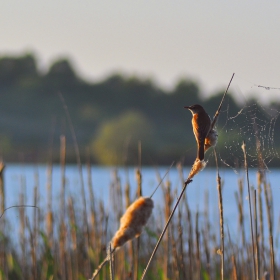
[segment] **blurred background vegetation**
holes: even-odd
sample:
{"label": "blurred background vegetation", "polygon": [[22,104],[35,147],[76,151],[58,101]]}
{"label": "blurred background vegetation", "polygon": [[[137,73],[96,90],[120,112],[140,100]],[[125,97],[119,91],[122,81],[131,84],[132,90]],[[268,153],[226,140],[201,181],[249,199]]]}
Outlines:
{"label": "blurred background vegetation", "polygon": [[[40,72],[34,54],[28,54],[18,57],[0,57],[0,94],[1,98],[0,107],[0,154],[5,161],[45,162],[50,159],[55,162],[59,160],[60,135],[65,135],[67,143],[67,162],[75,161],[74,145],[63,106],[59,98],[58,92],[62,93],[70,114],[81,151],[82,159],[85,159],[89,150],[94,164],[128,164],[132,165],[138,163],[138,144],[141,140],[142,150],[142,164],[168,164],[172,161],[185,157],[185,164],[191,164],[196,153],[195,143],[190,122],[191,114],[185,110],[183,106],[198,103],[203,103],[209,114],[213,116],[220,102],[222,93],[218,92],[207,99],[202,96],[199,86],[196,82],[188,79],[180,79],[173,90],[164,90],[157,86],[154,81],[133,76],[129,77],[117,73],[108,77],[102,81],[89,83],[78,77],[71,63],[66,59],[61,59],[55,62],[46,73]],[[234,99],[229,94],[226,101],[231,110],[238,112],[240,108]],[[274,104],[274,108],[280,109],[280,104]],[[280,132],[275,129],[275,138]]]}

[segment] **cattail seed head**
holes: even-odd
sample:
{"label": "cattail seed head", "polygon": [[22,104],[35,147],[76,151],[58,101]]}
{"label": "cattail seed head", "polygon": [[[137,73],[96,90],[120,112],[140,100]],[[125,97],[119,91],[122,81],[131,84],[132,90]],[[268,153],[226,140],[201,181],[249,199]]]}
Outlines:
{"label": "cattail seed head", "polygon": [[121,246],[127,241],[139,236],[141,234],[143,226],[145,226],[152,212],[154,205],[153,200],[148,197],[140,197],[133,203],[129,206],[124,214],[120,220],[120,227],[118,231],[117,231],[112,239],[111,244],[113,249]]}
{"label": "cattail seed head", "polygon": [[204,169],[207,163],[203,160],[196,159],[196,160],[193,165],[188,177],[188,179],[192,179],[195,175]]}

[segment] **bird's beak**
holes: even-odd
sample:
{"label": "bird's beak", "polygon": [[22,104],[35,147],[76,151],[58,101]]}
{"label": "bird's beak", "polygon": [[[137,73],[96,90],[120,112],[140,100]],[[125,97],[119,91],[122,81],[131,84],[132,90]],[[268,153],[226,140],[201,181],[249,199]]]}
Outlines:
{"label": "bird's beak", "polygon": [[189,109],[190,109],[190,106],[184,106],[184,108]]}

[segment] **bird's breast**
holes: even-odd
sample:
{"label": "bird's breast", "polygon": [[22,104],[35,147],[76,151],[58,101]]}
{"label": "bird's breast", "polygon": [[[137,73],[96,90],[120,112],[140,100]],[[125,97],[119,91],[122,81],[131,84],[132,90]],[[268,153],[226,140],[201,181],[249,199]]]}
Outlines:
{"label": "bird's breast", "polygon": [[[210,118],[207,114],[195,113],[197,114],[193,114],[192,124],[194,132],[195,133],[197,137],[201,136],[205,138],[209,130],[211,122]],[[201,135],[198,135],[199,134]]]}

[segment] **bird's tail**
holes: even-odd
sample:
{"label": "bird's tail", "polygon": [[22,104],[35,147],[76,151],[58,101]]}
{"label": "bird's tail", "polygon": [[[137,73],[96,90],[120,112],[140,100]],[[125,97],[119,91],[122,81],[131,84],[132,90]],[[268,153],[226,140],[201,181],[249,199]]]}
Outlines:
{"label": "bird's tail", "polygon": [[204,138],[202,142],[201,139],[198,143],[198,150],[197,157],[201,162],[204,158],[204,140],[205,140]]}

